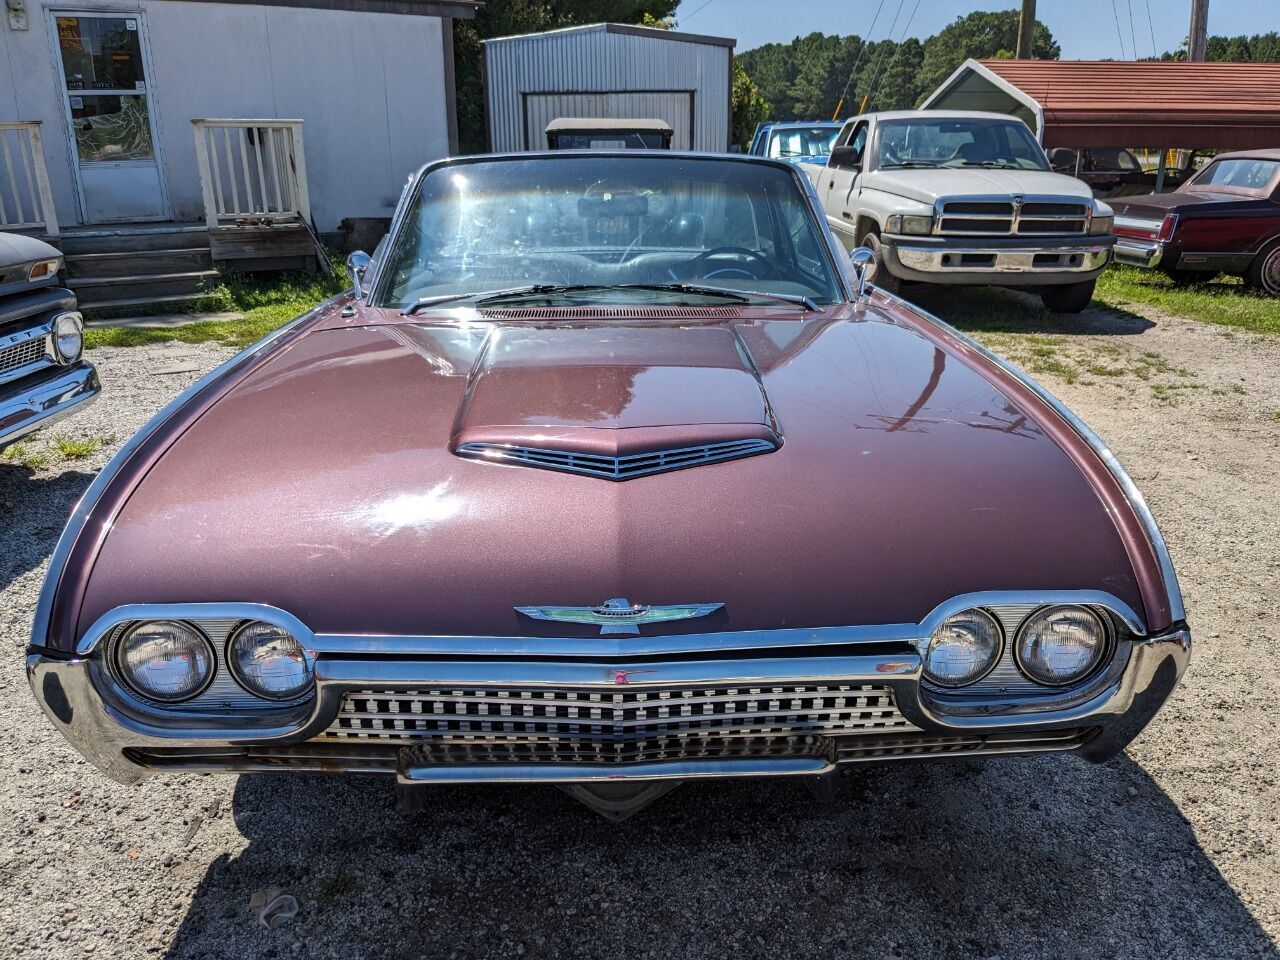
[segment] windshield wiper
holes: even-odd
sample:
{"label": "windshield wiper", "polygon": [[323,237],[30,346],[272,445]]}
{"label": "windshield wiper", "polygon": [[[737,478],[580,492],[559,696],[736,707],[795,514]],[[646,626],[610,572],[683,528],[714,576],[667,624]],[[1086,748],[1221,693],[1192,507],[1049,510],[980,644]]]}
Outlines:
{"label": "windshield wiper", "polygon": [[894,163],[881,164],[882,168],[907,168],[926,167],[930,168],[939,167],[938,163],[928,161],[916,160],[910,160],[906,161],[901,161]]}
{"label": "windshield wiper", "polygon": [[473,299],[480,303],[508,297],[558,293],[570,291],[596,289],[608,289],[600,285],[586,284],[565,285],[551,284],[536,284],[496,290],[445,294],[420,298],[401,312],[406,316],[412,316],[420,309],[468,299]]}
{"label": "windshield wiper", "polygon": [[639,284],[621,284],[617,288],[680,292],[698,295],[714,295],[727,297],[745,303],[752,297],[776,300],[805,307],[808,311],[817,311],[821,308],[811,297],[803,295],[759,291],[743,289],[742,290],[682,282]]}

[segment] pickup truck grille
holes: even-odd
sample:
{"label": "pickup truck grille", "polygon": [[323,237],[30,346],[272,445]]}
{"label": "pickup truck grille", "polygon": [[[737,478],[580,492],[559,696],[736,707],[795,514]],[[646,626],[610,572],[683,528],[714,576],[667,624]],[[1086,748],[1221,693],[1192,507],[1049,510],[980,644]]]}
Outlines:
{"label": "pickup truck grille", "polygon": [[0,348],[0,382],[4,382],[13,378],[18,372],[31,365],[42,362],[51,363],[47,353],[47,336],[35,336],[11,345]]}
{"label": "pickup truck grille", "polygon": [[937,230],[940,234],[1014,236],[1065,235],[1081,235],[1087,231],[1089,212],[1088,204],[1067,201],[1045,200],[1027,200],[1018,205],[1010,201],[973,200],[956,200],[943,202]]}

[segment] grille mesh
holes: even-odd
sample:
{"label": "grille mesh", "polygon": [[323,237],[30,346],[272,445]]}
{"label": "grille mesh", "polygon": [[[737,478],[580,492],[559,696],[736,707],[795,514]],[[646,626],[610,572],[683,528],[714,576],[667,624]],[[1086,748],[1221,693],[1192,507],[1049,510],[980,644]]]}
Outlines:
{"label": "grille mesh", "polygon": [[0,349],[0,377],[13,371],[46,358],[46,343],[47,337],[37,336],[19,343]]}
{"label": "grille mesh", "polygon": [[889,688],[869,685],[800,685],[645,687],[638,685],[600,691],[574,688],[430,689],[391,692],[371,690],[348,693],[334,723],[318,738],[322,740],[429,745],[432,762],[531,761],[627,762],[698,757],[809,755],[822,751],[823,736],[917,731],[897,709]]}
{"label": "grille mesh", "polygon": [[1080,203],[1038,200],[1029,200],[1021,205],[1015,218],[1014,206],[1011,202],[991,201],[948,201],[943,204],[938,229],[940,233],[1007,235],[1023,235],[1082,234],[1087,230],[1088,206]]}
{"label": "grille mesh", "polygon": [[457,447],[457,455],[469,458],[520,464],[539,468],[587,475],[613,480],[620,480],[770,452],[777,448],[772,442],[762,439],[746,439],[696,446],[653,451],[640,454],[616,457],[523,446],[489,443],[467,443]]}

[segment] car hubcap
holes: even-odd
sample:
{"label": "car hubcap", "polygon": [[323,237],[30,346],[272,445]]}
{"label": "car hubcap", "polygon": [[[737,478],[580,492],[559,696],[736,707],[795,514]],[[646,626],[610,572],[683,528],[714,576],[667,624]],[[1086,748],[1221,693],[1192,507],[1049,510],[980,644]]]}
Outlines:
{"label": "car hubcap", "polygon": [[1262,285],[1266,292],[1272,295],[1280,295],[1280,247],[1272,251],[1265,262],[1261,273]]}

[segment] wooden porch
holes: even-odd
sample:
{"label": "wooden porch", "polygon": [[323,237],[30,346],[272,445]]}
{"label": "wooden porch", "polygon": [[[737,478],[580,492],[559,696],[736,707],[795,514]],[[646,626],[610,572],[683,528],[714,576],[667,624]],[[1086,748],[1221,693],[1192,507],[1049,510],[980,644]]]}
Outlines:
{"label": "wooden porch", "polygon": [[67,286],[75,291],[83,308],[116,311],[196,301],[216,284],[220,271],[242,272],[328,269],[328,259],[312,225],[301,120],[197,119],[192,121],[205,211],[205,222],[129,223],[65,227],[58,223],[48,179],[39,122],[0,123],[0,229],[40,236],[62,249],[65,258]]}

